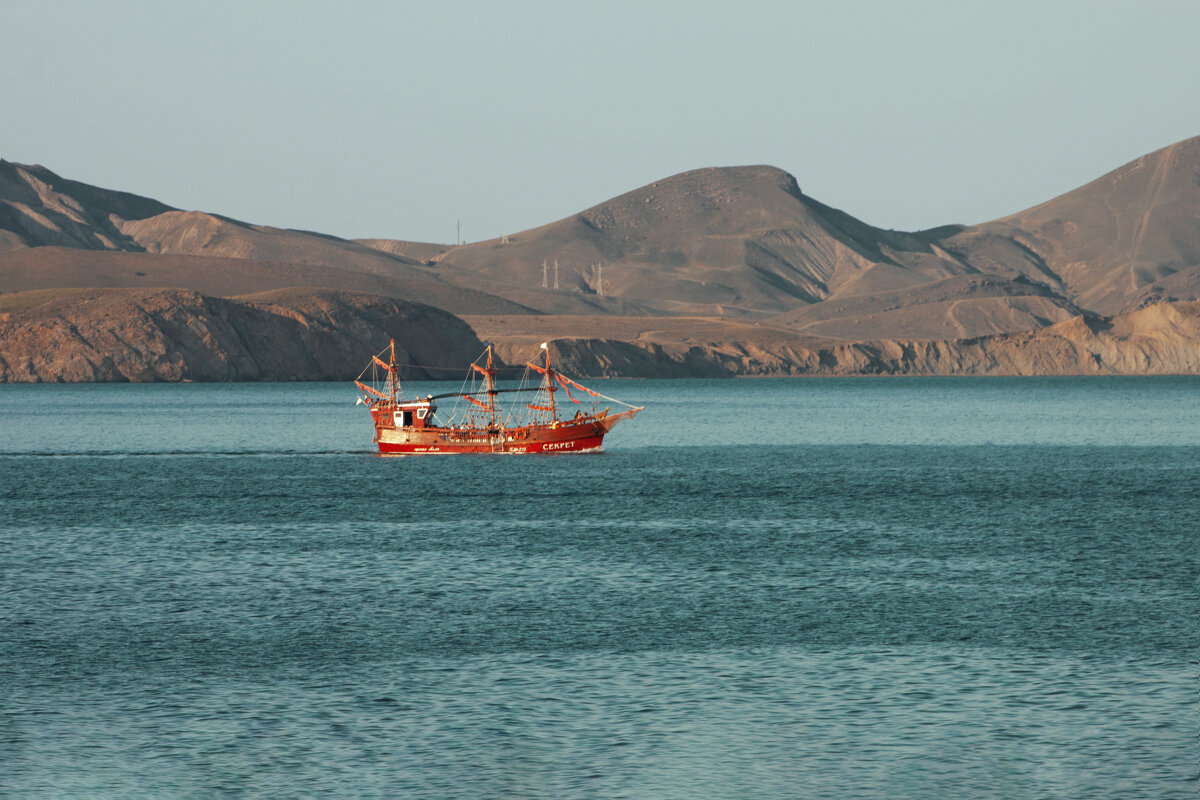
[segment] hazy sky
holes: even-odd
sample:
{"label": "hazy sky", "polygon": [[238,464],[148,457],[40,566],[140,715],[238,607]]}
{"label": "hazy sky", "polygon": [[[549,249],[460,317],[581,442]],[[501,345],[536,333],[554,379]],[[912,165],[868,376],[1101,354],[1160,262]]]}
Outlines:
{"label": "hazy sky", "polygon": [[255,223],[309,229],[338,235],[452,242],[459,219],[464,240],[478,240],[544,224],[674,173],[705,166],[768,163],[792,172],[806,193],[877,226],[905,229],[978,222],[1015,212],[1075,187],[1147,152],[1200,133],[1200,1],[924,2],[458,2],[88,2],[0,0],[0,158],[43,165],[66,177],[149,196],[178,207],[216,212]]}

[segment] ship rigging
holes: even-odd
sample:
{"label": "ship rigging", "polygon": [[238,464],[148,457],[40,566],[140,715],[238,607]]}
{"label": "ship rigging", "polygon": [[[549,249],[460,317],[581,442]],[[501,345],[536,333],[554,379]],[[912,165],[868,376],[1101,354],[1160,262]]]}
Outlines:
{"label": "ship rigging", "polygon": [[[375,428],[375,440],[381,454],[522,453],[586,452],[600,450],[604,435],[620,422],[631,419],[644,409],[604,395],[559,372],[552,364],[548,343],[542,343],[538,359],[527,362],[518,386],[500,386],[497,381],[498,369],[491,345],[471,364],[461,390],[406,400],[400,387],[394,341],[373,357],[355,382],[363,394],[358,401],[368,406]],[[439,415],[439,402],[454,400],[446,417]]]}

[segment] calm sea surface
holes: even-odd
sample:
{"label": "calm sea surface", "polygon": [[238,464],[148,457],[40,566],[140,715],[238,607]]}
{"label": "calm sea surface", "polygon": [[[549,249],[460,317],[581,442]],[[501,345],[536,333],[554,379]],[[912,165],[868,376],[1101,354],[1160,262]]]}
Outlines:
{"label": "calm sea surface", "polygon": [[819,798],[1196,798],[1200,788],[1200,379],[922,379],[596,382],[599,390],[648,407],[608,437],[603,455],[381,458],[374,455],[369,422],[351,384],[0,386],[0,795],[14,797]]}

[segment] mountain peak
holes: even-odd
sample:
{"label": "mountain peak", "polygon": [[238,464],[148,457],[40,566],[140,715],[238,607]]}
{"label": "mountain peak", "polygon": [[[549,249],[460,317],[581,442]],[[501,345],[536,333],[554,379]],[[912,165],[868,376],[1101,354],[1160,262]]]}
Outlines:
{"label": "mountain peak", "polygon": [[[1189,138],[1141,156],[1076,189],[1014,215],[978,227],[985,232],[1017,227],[1027,238],[1027,243],[1043,257],[1048,268],[1054,271],[1085,306],[1111,314],[1128,308],[1131,297],[1144,293],[1151,285],[1169,278],[1176,282],[1200,282],[1200,227],[1197,223],[1197,210],[1200,206],[1200,136]],[[1182,272],[1192,273],[1190,279],[1176,274]]]}
{"label": "mountain peak", "polygon": [[753,166],[712,167],[687,171],[656,181],[580,212],[580,218],[600,229],[606,224],[639,227],[672,218],[697,221],[719,217],[727,228],[742,224],[744,213],[763,219],[782,213],[791,216],[802,194],[794,176],[776,167],[759,165]]}
{"label": "mountain peak", "polygon": [[104,189],[64,178],[40,165],[28,165],[0,160],[0,227],[6,234],[0,241],[0,249],[53,245],[88,249],[142,251],[141,247],[119,230],[124,221],[144,219],[174,209],[157,201],[129,193]]}

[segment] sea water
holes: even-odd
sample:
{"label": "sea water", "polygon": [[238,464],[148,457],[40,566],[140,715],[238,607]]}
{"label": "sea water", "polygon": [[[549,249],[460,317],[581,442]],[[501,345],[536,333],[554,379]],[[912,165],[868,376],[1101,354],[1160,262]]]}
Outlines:
{"label": "sea water", "polygon": [[[1063,379],[890,379],[598,382],[599,391],[647,406],[595,455],[378,458],[368,419],[348,384],[0,386],[0,795],[13,797],[844,798],[1194,798],[1200,790],[1200,598],[1200,378]],[[421,394],[457,389],[428,383]]]}

